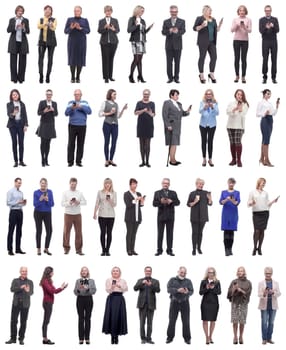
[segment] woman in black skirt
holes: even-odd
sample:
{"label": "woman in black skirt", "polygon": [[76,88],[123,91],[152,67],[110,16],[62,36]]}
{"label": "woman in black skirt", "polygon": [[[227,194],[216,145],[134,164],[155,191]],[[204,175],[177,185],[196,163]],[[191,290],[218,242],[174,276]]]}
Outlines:
{"label": "woman in black skirt", "polygon": [[221,293],[221,288],[220,283],[216,276],[216,271],[213,267],[209,267],[206,271],[204,278],[201,282],[200,287],[199,294],[203,296],[201,304],[201,318],[203,322],[203,328],[206,338],[206,344],[213,344],[212,335],[214,330],[218,312],[219,308],[218,295],[222,294]]}
{"label": "woman in black skirt", "polygon": [[111,334],[111,344],[118,344],[118,336],[127,334],[127,317],[125,300],[122,294],[128,290],[127,284],[125,280],[121,279],[121,271],[119,267],[113,267],[111,273],[111,278],[106,279],[106,290],[109,294],[107,298],[106,303],[103,323],[102,332],[106,334]]}
{"label": "woman in black skirt", "polygon": [[254,233],[253,237],[254,245],[252,255],[256,255],[256,250],[259,255],[263,255],[261,249],[264,237],[264,231],[266,230],[269,217],[269,210],[273,203],[277,203],[279,196],[274,199],[275,200],[270,201],[267,193],[264,189],[266,182],[265,178],[259,178],[257,181],[256,188],[254,191],[250,192],[248,202],[248,206],[252,207],[253,217]]}
{"label": "woman in black skirt", "polygon": [[139,166],[141,167],[145,166],[150,167],[149,160],[150,150],[150,146],[151,138],[153,138],[154,128],[153,118],[155,115],[155,106],[154,102],[150,101],[150,97],[151,93],[149,89],[145,89],[143,92],[143,99],[137,102],[134,113],[138,116],[137,123],[137,137],[139,138],[140,146],[140,150],[142,162]]}
{"label": "woman in black skirt", "polygon": [[74,293],[77,297],[76,305],[78,314],[78,326],[79,344],[83,344],[85,339],[86,344],[90,344],[90,323],[91,315],[93,307],[93,300],[92,295],[96,293],[96,288],[94,280],[90,279],[90,275],[88,267],[82,267],[80,273],[80,278],[76,282],[74,290]]}
{"label": "woman in black skirt", "polygon": [[40,124],[38,128],[36,133],[41,139],[40,150],[41,152],[42,166],[49,166],[48,160],[48,156],[50,151],[50,144],[52,138],[56,138],[55,121],[54,117],[58,115],[57,105],[56,101],[52,101],[53,92],[49,88],[46,92],[46,99],[41,101],[40,102],[38,108],[38,115],[41,116],[40,120]]}

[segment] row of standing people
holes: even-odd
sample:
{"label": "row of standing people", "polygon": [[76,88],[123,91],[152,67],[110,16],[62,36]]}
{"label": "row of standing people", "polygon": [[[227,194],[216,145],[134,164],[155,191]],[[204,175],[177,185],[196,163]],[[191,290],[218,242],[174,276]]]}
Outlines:
{"label": "row of standing people", "polygon": [[[162,188],[154,193],[152,205],[158,208],[157,223],[157,249],[156,256],[160,256],[163,252],[163,246],[164,230],[166,229],[167,254],[171,256],[175,255],[173,251],[173,237],[175,218],[175,207],[181,205],[176,191],[170,189],[170,179],[164,178],[162,182]],[[68,254],[71,248],[70,243],[71,230],[74,225],[75,231],[75,246],[77,254],[84,255],[82,248],[83,244],[81,206],[86,204],[86,200],[82,192],[77,190],[77,178],[70,178],[70,190],[63,192],[61,205],[65,207],[63,242],[64,253]],[[115,218],[115,207],[117,203],[117,195],[113,188],[113,184],[111,178],[105,178],[103,189],[98,191],[95,205],[93,218],[98,220],[100,231],[100,240],[102,248],[101,256],[110,256],[110,249]],[[213,204],[211,192],[203,189],[205,181],[199,177],[196,181],[196,189],[189,194],[187,204],[190,209],[190,218],[192,229],[192,255],[202,254],[201,248],[204,228],[209,219],[207,207]],[[253,237],[254,245],[252,255],[262,255],[262,245],[264,238],[264,232],[267,228],[270,207],[279,200],[279,196],[270,201],[268,194],[264,189],[266,182],[265,178],[258,178],[256,189],[250,192],[247,206],[252,207],[254,231]],[[33,200],[36,231],[37,254],[41,255],[42,224],[44,223],[46,231],[44,254],[51,255],[49,248],[52,235],[52,208],[54,204],[53,193],[48,187],[47,180],[43,177],[40,181],[40,188],[34,192]],[[129,182],[129,190],[123,194],[125,206],[124,220],[126,224],[126,251],[129,256],[139,255],[135,249],[136,235],[142,220],[142,214],[141,209],[144,205],[146,196],[137,191],[138,180],[131,178]],[[221,192],[219,202],[223,207],[222,211],[221,228],[224,232],[224,243],[226,256],[233,255],[232,249],[234,238],[234,233],[237,229],[238,221],[238,206],[240,202],[240,192],[234,189],[236,181],[231,177],[228,181],[228,188]],[[26,205],[27,201],[20,189],[22,182],[21,178],[16,178],[14,186],[7,194],[7,204],[10,208],[9,219],[9,226],[7,240],[8,255],[14,255],[13,248],[13,235],[16,227],[16,253],[24,254],[21,248],[21,243],[23,216],[22,208]]]}
{"label": "row of standing people", "polygon": [[[88,102],[82,99],[82,92],[79,88],[74,93],[74,99],[69,101],[64,114],[69,118],[68,131],[68,143],[67,158],[68,166],[73,166],[75,162],[81,168],[84,149],[87,122],[87,118],[92,112]],[[180,141],[183,117],[189,115],[193,105],[184,110],[179,100],[179,90],[171,89],[169,93],[169,99],[163,102],[162,113],[166,145],[169,146],[167,165],[177,166],[181,163],[176,158],[176,151]],[[234,94],[234,100],[228,104],[226,111],[228,118],[226,127],[228,133],[232,160],[228,165],[242,167],[241,157],[242,153],[242,139],[245,129],[245,118],[249,108],[249,104],[243,90],[238,88]],[[13,89],[10,93],[10,102],[7,103],[8,126],[11,136],[14,161],[14,167],[26,165],[24,161],[24,136],[28,126],[28,118],[25,104],[21,100],[19,90]],[[103,126],[105,166],[116,166],[114,160],[118,136],[118,122],[127,108],[127,103],[120,110],[116,101],[117,93],[113,88],[107,91],[106,99],[102,104],[99,111],[99,116],[104,118]],[[199,126],[201,137],[201,145],[203,161],[202,166],[209,164],[213,168],[213,144],[219,112],[218,103],[212,89],[207,89],[200,103],[199,112],[201,116]],[[150,168],[150,147],[154,132],[155,103],[149,99],[151,94],[150,89],[145,89],[141,100],[136,103],[134,113],[137,117],[137,133],[142,161],[140,167],[146,166]],[[48,162],[51,140],[56,137],[55,118],[58,114],[57,102],[52,100],[52,90],[47,89],[45,100],[40,101],[37,112],[40,117],[40,124],[36,131],[41,140],[40,146],[42,166],[49,166]],[[258,103],[256,114],[260,119],[260,125],[262,137],[260,162],[266,166],[273,166],[269,158],[269,147],[273,126],[273,117],[277,113],[280,102],[279,97],[274,106],[270,100],[272,92],[268,89],[263,89],[263,100]]]}
{"label": "row of standing people", "polygon": [[[26,57],[29,50],[27,36],[30,31],[29,20],[23,17],[25,7],[18,5],[15,10],[16,17],[10,18],[7,30],[10,35],[8,50],[10,58],[11,81],[21,83],[25,80],[26,62]],[[205,84],[204,69],[206,54],[210,54],[210,61],[208,78],[215,84],[217,80],[214,75],[217,57],[217,34],[221,28],[223,19],[217,24],[216,20],[212,15],[212,10],[210,6],[204,6],[201,16],[196,18],[193,28],[198,33],[197,44],[199,48],[199,56],[198,65],[200,82]],[[90,28],[88,20],[82,17],[82,9],[79,5],[74,10],[74,16],[67,19],[64,31],[68,36],[68,63],[70,67],[72,83],[80,83],[80,76],[82,68],[86,65],[86,52],[87,44],[86,35],[90,33]],[[186,31],[185,26],[185,20],[178,17],[178,7],[173,4],[170,8],[170,17],[163,22],[162,33],[166,38],[165,46],[168,83],[174,82],[179,83],[180,63],[182,48],[182,37]],[[112,17],[113,10],[111,6],[104,6],[105,17],[99,21],[98,31],[101,35],[100,41],[102,57],[102,69],[104,82],[114,81],[113,74],[113,63],[118,44],[118,34],[120,30],[118,20]],[[130,35],[130,40],[132,47],[133,59],[130,69],[129,82],[135,83],[134,72],[137,67],[138,73],[137,80],[144,83],[142,68],[142,62],[143,56],[146,52],[146,35],[153,26],[153,24],[147,27],[146,22],[142,17],[144,13],[144,6],[136,6],[131,17],[129,18],[127,30]],[[262,36],[262,46],[263,64],[262,69],[263,83],[267,83],[268,71],[268,58],[270,53],[272,62],[271,73],[272,82],[276,84],[277,64],[277,34],[279,30],[279,23],[276,17],[271,16],[272,7],[268,5],[264,8],[265,16],[259,19],[259,30]],[[233,44],[235,60],[235,83],[240,80],[240,56],[241,58],[242,74],[241,79],[242,83],[246,83],[246,77],[248,42],[248,35],[252,30],[252,21],[247,16],[248,12],[246,6],[242,5],[237,8],[238,17],[233,20],[231,30],[234,34]],[[47,4],[44,9],[44,17],[40,18],[38,25],[40,32],[38,44],[39,48],[39,82],[43,84],[44,78],[43,68],[45,52],[48,52],[47,70],[45,79],[46,83],[50,83],[50,75],[52,70],[54,50],[57,44],[55,33],[58,21],[53,16],[53,8]]]}
{"label": "row of standing people", "polygon": [[[126,303],[123,295],[128,289],[127,283],[121,276],[121,271],[119,267],[113,267],[111,271],[111,277],[106,280],[105,287],[108,296],[106,302],[103,320],[102,332],[111,335],[111,344],[118,344],[120,335],[128,334]],[[175,330],[178,314],[181,313],[183,337],[187,344],[191,344],[190,313],[189,297],[193,295],[194,290],[192,281],[186,277],[187,269],[181,266],[176,277],[171,278],[167,284],[167,291],[170,295],[169,318],[166,343],[171,343],[175,336]],[[5,344],[16,343],[18,333],[19,344],[24,345],[26,325],[30,303],[30,297],[33,293],[34,289],[32,280],[28,279],[28,272],[26,267],[20,267],[20,277],[12,280],[11,291],[14,295],[12,305],[10,338]],[[160,292],[160,281],[152,277],[152,266],[146,266],[144,270],[144,277],[139,279],[134,286],[134,290],[139,292],[137,304],[139,311],[141,344],[154,344],[152,337],[152,327],[154,312],[156,308],[156,294]],[[244,343],[244,329],[246,322],[249,302],[252,290],[252,283],[246,278],[246,271],[244,267],[238,267],[236,279],[232,280],[228,288],[227,297],[231,303],[231,321],[233,325],[233,344]],[[214,344],[213,335],[219,309],[219,301],[218,297],[221,293],[221,286],[214,267],[208,267],[204,277],[200,284],[199,294],[202,295],[201,308],[201,320],[206,339],[206,344]],[[77,297],[76,305],[78,314],[78,330],[79,344],[90,344],[91,317],[93,306],[93,296],[96,292],[95,281],[91,278],[88,267],[81,267],[80,278],[75,281],[74,293]],[[265,277],[258,285],[259,308],[261,312],[262,344],[274,343],[272,336],[275,317],[278,306],[277,299],[281,294],[278,282],[272,279],[273,269],[267,266],[264,270]],[[54,304],[54,295],[63,291],[68,285],[65,281],[59,288],[55,288],[52,281],[53,273],[53,268],[49,266],[44,269],[40,284],[43,290],[43,301],[44,317],[42,325],[43,344],[51,345],[56,344],[48,338],[47,332]],[[20,314],[20,328],[17,332],[17,323]]]}

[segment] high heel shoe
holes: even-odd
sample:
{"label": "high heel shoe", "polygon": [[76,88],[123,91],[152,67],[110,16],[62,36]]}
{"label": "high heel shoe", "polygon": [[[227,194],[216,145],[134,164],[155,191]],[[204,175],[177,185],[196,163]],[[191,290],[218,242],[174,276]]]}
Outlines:
{"label": "high heel shoe", "polygon": [[138,77],[137,75],[137,82],[146,83],[146,82],[143,78],[143,77],[139,75]]}
{"label": "high heel shoe", "polygon": [[206,83],[206,79],[202,78],[200,74],[199,76],[200,81],[203,85],[204,84]]}
{"label": "high heel shoe", "polygon": [[129,77],[129,82],[131,83],[135,83],[134,79],[132,75],[129,75],[128,79]]}
{"label": "high heel shoe", "polygon": [[212,83],[216,83],[217,82],[215,78],[211,75],[211,73],[208,74],[208,79],[211,80]]}

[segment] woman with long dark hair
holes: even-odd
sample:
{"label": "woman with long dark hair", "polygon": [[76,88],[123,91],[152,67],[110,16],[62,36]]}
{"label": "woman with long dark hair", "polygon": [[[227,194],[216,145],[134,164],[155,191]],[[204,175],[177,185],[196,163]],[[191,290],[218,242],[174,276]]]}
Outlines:
{"label": "woman with long dark hair", "polygon": [[89,268],[85,267],[82,267],[80,273],[80,278],[76,281],[74,289],[74,293],[77,297],[76,305],[78,314],[78,326],[79,344],[87,343],[85,344],[90,344],[90,337],[91,315],[93,307],[93,296],[96,292],[96,288],[94,280],[90,278]]}
{"label": "woman with long dark hair", "polygon": [[111,277],[106,280],[105,288],[107,293],[109,294],[107,298],[106,303],[103,323],[102,332],[106,334],[111,334],[111,344],[119,344],[118,336],[127,334],[127,317],[125,300],[123,294],[125,292],[128,290],[127,284],[125,280],[121,278],[121,271],[119,267],[113,267],[111,273]]}
{"label": "woman with long dark hair", "polygon": [[42,287],[43,291],[43,299],[44,317],[42,327],[42,333],[43,339],[42,343],[46,345],[51,345],[56,344],[48,338],[47,335],[48,324],[49,324],[52,312],[54,300],[54,294],[56,294],[62,292],[68,285],[67,283],[63,282],[60,288],[55,288],[53,284],[52,278],[54,273],[52,267],[48,266],[44,270],[42,277],[40,281],[40,286]]}

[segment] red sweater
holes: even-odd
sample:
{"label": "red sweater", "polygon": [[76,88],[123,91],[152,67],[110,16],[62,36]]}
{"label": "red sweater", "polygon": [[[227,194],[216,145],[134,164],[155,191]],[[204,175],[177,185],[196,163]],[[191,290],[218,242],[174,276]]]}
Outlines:
{"label": "red sweater", "polygon": [[42,286],[44,295],[43,298],[43,302],[55,303],[54,302],[54,294],[60,293],[63,289],[61,288],[55,288],[52,283],[52,282],[47,279],[45,279],[44,281],[43,279]]}

